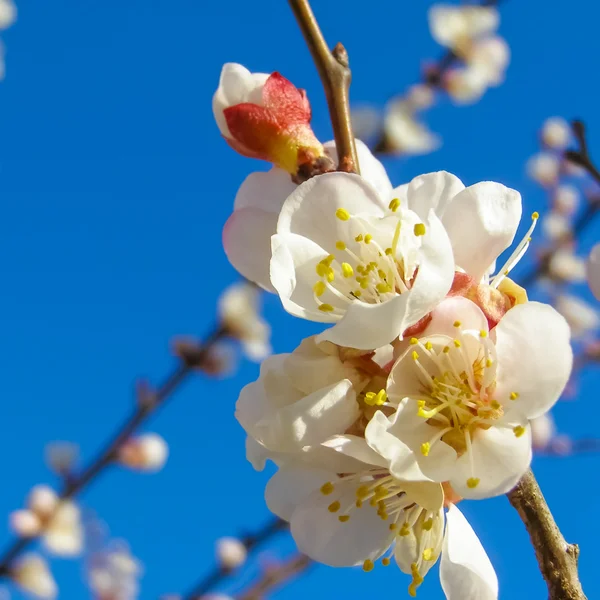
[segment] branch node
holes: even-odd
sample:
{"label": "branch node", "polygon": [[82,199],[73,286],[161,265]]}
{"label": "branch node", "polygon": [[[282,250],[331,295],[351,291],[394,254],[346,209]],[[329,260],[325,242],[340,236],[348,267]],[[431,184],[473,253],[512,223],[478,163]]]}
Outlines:
{"label": "branch node", "polygon": [[344,45],[339,41],[335,46],[332,51],[332,55],[339,64],[346,69],[349,69],[349,56],[347,51]]}

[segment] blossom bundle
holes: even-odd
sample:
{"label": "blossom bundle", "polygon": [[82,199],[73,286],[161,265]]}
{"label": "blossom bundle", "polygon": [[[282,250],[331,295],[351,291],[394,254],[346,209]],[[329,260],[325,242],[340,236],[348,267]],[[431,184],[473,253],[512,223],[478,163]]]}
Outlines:
{"label": "blossom bundle", "polygon": [[[229,260],[243,275],[266,290],[277,293],[286,311],[295,316],[331,326],[304,341],[292,353],[272,356],[263,362],[258,380],[242,389],[235,414],[248,435],[247,457],[258,470],[270,458],[279,468],[266,487],[266,501],[273,512],[289,522],[298,548],[313,559],[332,566],[362,565],[365,572],[394,561],[411,578],[407,590],[413,597],[426,574],[439,558],[441,584],[448,599],[497,599],[498,584],[495,572],[478,538],[456,505],[463,499],[484,499],[509,492],[528,469],[533,451],[530,421],[546,413],[558,399],[572,371],[571,331],[564,318],[549,305],[529,301],[525,290],[509,279],[510,272],[526,251],[539,216],[535,212],[523,240],[513,243],[522,214],[521,194],[498,183],[484,181],[468,187],[447,172],[429,173],[394,189],[382,165],[357,141],[361,174],[323,173],[297,186],[282,168],[250,175],[241,187],[222,237]],[[498,259],[511,246],[513,250],[505,262]]]}

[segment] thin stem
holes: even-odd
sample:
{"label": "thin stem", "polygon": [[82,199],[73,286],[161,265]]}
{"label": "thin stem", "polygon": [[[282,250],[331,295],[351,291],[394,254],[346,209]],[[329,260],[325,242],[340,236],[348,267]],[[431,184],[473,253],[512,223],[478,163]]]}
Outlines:
{"label": "thin stem", "polygon": [[290,6],[299,25],[320,76],[326,97],[338,155],[339,171],[360,173],[351,121],[349,102],[349,90],[351,79],[351,74],[347,51],[340,42],[330,51],[308,0],[289,0]]}
{"label": "thin stem", "polygon": [[[180,361],[173,370],[153,392],[143,394],[139,392],[137,406],[108,442],[78,475],[68,477],[60,494],[60,499],[67,499],[75,496],[88,486],[110,465],[115,461],[121,448],[138,428],[154,413],[165,404],[172,395],[193,372],[197,368],[201,367],[215,344],[221,339],[228,335],[227,329],[219,325],[207,338],[202,345],[192,346],[186,346],[185,352],[179,352]],[[32,544],[36,537],[16,539],[0,557],[0,577],[10,576],[12,562],[26,549]]]}
{"label": "thin stem", "polygon": [[530,469],[516,486],[507,496],[512,506],[517,510],[528,532],[535,551],[540,570],[547,584],[549,595],[549,600],[586,600],[578,575],[578,560],[579,550],[577,545],[567,543],[561,533],[546,502],[539,486]]}
{"label": "thin stem", "polygon": [[579,148],[578,150],[569,150],[565,152],[565,158],[571,162],[584,168],[593,179],[600,185],[600,172],[594,163],[590,155],[586,135],[585,124],[580,120],[574,120],[571,125],[573,132],[578,142]]}

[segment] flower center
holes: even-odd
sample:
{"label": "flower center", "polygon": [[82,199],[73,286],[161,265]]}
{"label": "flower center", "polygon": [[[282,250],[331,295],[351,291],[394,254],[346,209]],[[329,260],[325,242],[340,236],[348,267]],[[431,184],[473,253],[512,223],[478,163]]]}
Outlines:
{"label": "flower center", "polygon": [[352,215],[343,208],[337,209],[335,217],[348,224],[342,238],[335,243],[337,254],[331,254],[316,265],[316,272],[319,277],[313,287],[314,297],[319,309],[324,312],[342,315],[347,304],[356,301],[372,304],[379,304],[410,289],[418,268],[417,253],[421,243],[420,239],[426,232],[425,224],[417,222],[416,215],[410,211],[398,212],[400,204],[397,198],[390,202],[388,215],[374,221]]}

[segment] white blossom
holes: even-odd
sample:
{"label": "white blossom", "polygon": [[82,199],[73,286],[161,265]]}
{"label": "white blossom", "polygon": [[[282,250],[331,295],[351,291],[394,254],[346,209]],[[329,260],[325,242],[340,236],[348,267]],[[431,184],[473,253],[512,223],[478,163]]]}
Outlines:
{"label": "white blossom", "polygon": [[228,570],[234,569],[240,567],[245,563],[247,556],[247,549],[240,539],[229,537],[224,537],[217,540],[216,545],[216,553],[219,564],[224,568]]}
{"label": "white blossom", "polygon": [[271,353],[270,339],[270,326],[260,315],[260,292],[254,285],[246,283],[238,283],[229,286],[220,296],[218,306],[221,321],[231,335],[240,340],[245,353],[251,360],[260,361]]}
{"label": "white blossom", "polygon": [[169,450],[168,445],[164,439],[159,435],[155,433],[148,433],[134,437],[129,440],[120,448],[118,458],[120,463],[130,468],[137,470],[151,472],[156,472],[163,468],[168,457]]}
{"label": "white blossom", "polygon": [[138,597],[139,591],[138,579],[141,575],[142,569],[138,560],[132,556],[127,546],[123,544],[115,543],[94,553],[90,559],[87,573],[89,585],[99,600],[133,600]]}
{"label": "white blossom", "polygon": [[570,220],[563,214],[559,212],[553,211],[546,215],[545,215],[542,221],[542,227],[546,237],[553,241],[559,241],[568,238],[572,235],[572,229]]}
{"label": "white blossom", "polygon": [[560,212],[566,215],[570,215],[574,213],[578,207],[580,194],[578,190],[575,186],[567,184],[562,184],[557,187],[553,195],[553,203],[555,208]]}
{"label": "white blossom", "polygon": [[539,450],[545,449],[553,438],[556,432],[556,427],[553,418],[549,412],[541,415],[531,420],[530,424],[532,435],[532,444],[534,449]]}
{"label": "white blossom", "polygon": [[570,294],[563,293],[558,296],[554,303],[557,310],[563,315],[570,327],[574,338],[582,338],[587,334],[597,329],[600,324],[600,318],[598,310],[581,298]]}
{"label": "white blossom", "polygon": [[33,488],[29,494],[27,502],[28,507],[41,518],[45,519],[52,515],[59,503],[59,498],[55,491],[45,485],[38,485]]}
{"label": "white blossom", "polygon": [[11,570],[11,577],[15,583],[25,591],[39,598],[47,600],[52,600],[58,596],[58,588],[45,560],[40,556],[36,554],[26,554],[17,559],[16,563]]}
{"label": "white blossom", "polygon": [[365,435],[370,446],[391,462],[390,472],[403,477],[407,459],[415,457],[423,474],[434,481],[448,481],[457,494],[466,498],[483,498],[505,493],[513,487],[528,467],[531,459],[531,437],[529,421],[550,409],[558,399],[569,378],[572,365],[569,327],[564,318],[549,305],[533,302],[518,305],[508,311],[493,330],[489,329],[487,319],[475,304],[463,297],[445,299],[433,313],[431,322],[420,338],[414,338],[392,368],[387,390],[389,401],[399,408],[390,418],[382,412],[376,413],[367,427]]}
{"label": "white blossom", "polygon": [[433,37],[438,44],[454,49],[458,48],[471,40],[483,37],[492,33],[498,28],[500,19],[498,10],[494,7],[487,7],[470,5],[462,6],[443,4],[438,4],[431,7],[428,14],[430,31]]}
{"label": "white blossom", "polygon": [[568,145],[571,139],[571,128],[568,122],[564,119],[560,117],[553,117],[546,120],[543,125],[541,131],[541,137],[544,144],[549,148],[556,150],[564,150]]}
{"label": "white blossom", "polygon": [[540,152],[529,159],[526,167],[529,177],[544,187],[551,187],[558,182],[559,175],[561,166],[561,162],[559,158],[553,154],[548,152]]}
{"label": "white blossom", "polygon": [[[418,120],[413,108],[407,100],[393,100],[385,107],[384,128],[386,144],[395,152],[403,154],[417,155],[429,153],[441,147],[441,139],[429,130],[427,126]],[[419,102],[424,99],[418,98]]]}
{"label": "white blossom", "polygon": [[548,267],[549,273],[554,277],[560,280],[576,283],[586,281],[586,265],[583,259],[575,255],[571,249],[567,248],[563,248],[555,251],[551,256]]}
{"label": "white blossom", "polygon": [[600,244],[596,244],[591,251],[586,264],[587,279],[590,287],[596,299],[600,300]]}
{"label": "white blossom", "polygon": [[26,538],[36,536],[39,534],[42,528],[42,524],[38,516],[33,512],[27,509],[23,509],[12,512],[9,518],[11,528],[18,536]]}
{"label": "white blossom", "polygon": [[17,15],[17,9],[15,3],[11,0],[0,0],[0,29],[5,29],[11,26],[15,22]]}

